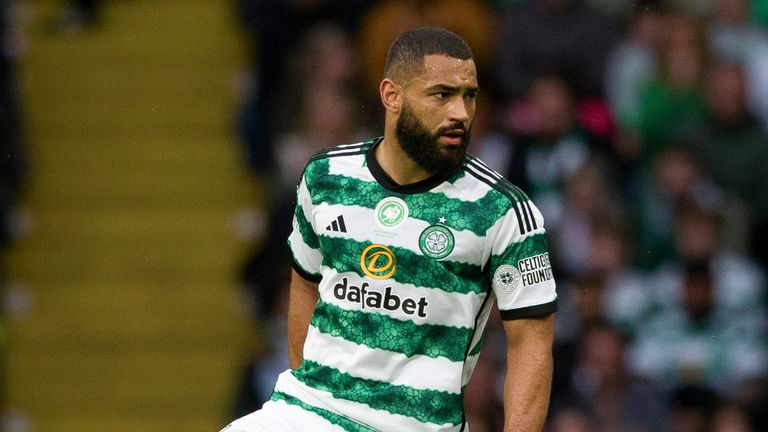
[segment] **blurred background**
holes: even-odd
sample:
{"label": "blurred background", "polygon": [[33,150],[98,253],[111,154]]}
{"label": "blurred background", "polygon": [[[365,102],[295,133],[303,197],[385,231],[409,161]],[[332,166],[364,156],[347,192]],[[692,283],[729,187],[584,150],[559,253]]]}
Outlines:
{"label": "blurred background", "polygon": [[[2,0],[0,11],[0,390],[1,432],[181,430],[216,431],[232,419],[257,409],[269,396],[277,374],[288,366],[284,319],[289,264],[285,240],[290,230],[295,185],[308,158],[319,149],[379,136],[383,119],[377,89],[389,44],[404,29],[437,24],[461,34],[474,50],[482,90],[470,150],[526,191],[544,213],[559,291],[553,390],[547,431],[760,432],[768,429],[768,304],[765,273],[768,262],[768,0],[270,0],[210,1]],[[466,408],[473,432],[500,431],[504,336],[497,316],[490,324],[483,355],[466,393]]]}

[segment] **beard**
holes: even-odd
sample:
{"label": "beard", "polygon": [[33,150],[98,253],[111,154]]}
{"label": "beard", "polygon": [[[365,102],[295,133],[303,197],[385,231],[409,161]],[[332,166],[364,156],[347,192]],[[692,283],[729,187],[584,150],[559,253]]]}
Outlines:
{"label": "beard", "polygon": [[[435,133],[431,133],[415,115],[408,105],[404,105],[396,124],[396,136],[403,151],[422,168],[431,173],[441,175],[450,175],[462,169],[470,140],[470,131],[460,122],[455,122],[446,127],[439,128]],[[440,142],[440,137],[450,130],[464,130],[459,146],[443,146]]]}

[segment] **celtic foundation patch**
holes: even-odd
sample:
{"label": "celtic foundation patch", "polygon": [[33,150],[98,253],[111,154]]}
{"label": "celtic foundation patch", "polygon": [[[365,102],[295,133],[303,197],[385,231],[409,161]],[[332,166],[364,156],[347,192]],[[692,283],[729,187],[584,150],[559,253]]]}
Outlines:
{"label": "celtic foundation patch", "polygon": [[494,273],[493,282],[494,287],[503,292],[510,292],[519,287],[522,282],[522,277],[520,271],[515,267],[509,264],[505,264],[498,267]]}

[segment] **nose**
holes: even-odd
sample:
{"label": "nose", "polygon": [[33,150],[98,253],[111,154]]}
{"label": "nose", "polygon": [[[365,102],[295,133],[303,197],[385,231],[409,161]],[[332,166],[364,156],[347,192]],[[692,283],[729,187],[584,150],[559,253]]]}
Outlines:
{"label": "nose", "polygon": [[463,99],[465,98],[455,98],[453,102],[450,104],[449,109],[448,115],[450,121],[455,122],[460,122],[466,125],[470,119],[470,107],[468,106],[468,102]]}

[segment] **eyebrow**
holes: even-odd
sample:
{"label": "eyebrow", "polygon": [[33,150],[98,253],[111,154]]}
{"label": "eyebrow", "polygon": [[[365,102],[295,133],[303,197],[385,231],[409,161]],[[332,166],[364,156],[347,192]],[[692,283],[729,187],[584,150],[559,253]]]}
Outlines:
{"label": "eyebrow", "polygon": [[[457,92],[463,88],[462,86],[454,86],[443,84],[435,84],[437,85],[430,86],[425,89],[428,91],[440,91],[453,92]],[[467,92],[472,92],[476,93],[480,90],[478,86],[470,86],[466,87]]]}

